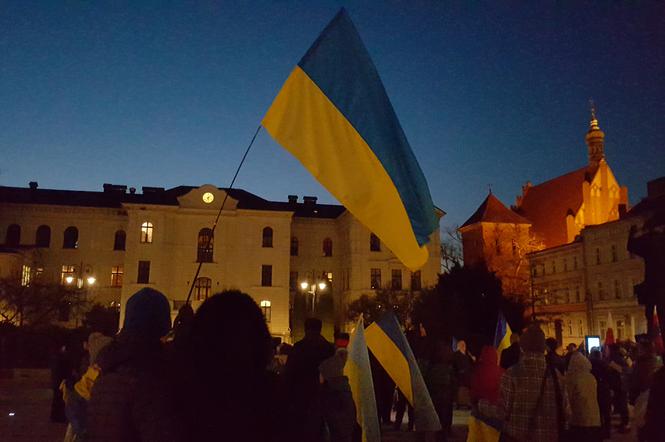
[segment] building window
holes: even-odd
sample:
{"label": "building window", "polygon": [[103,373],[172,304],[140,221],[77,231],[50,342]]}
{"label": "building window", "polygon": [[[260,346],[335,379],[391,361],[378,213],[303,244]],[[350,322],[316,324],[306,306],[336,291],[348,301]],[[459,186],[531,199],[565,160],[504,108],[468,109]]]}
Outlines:
{"label": "building window", "polygon": [[115,232],[114,242],[114,246],[113,250],[122,251],[124,251],[126,246],[126,234],[124,230],[119,230]]}
{"label": "building window", "polygon": [[137,283],[142,284],[148,284],[150,277],[150,261],[138,261]]}
{"label": "building window", "polygon": [[372,233],[370,235],[370,251],[374,252],[378,252],[381,251],[381,243],[379,237]]}
{"label": "building window", "polygon": [[567,323],[568,332],[568,336],[573,336],[573,325],[572,320],[568,320]]}
{"label": "building window", "polygon": [[112,267],[111,278],[111,286],[114,287],[121,287],[123,282],[123,266],[114,266]]}
{"label": "building window", "polygon": [[611,248],[612,262],[617,262],[618,258],[617,253],[617,249],[616,245],[612,245]]}
{"label": "building window", "polygon": [[11,224],[13,225],[8,226],[6,234],[5,245],[13,247],[20,245],[20,240],[21,230],[20,226],[16,224]]}
{"label": "building window", "polygon": [[272,248],[273,246],[273,229],[269,227],[265,227],[262,232],[262,247],[267,248]]}
{"label": "building window", "polygon": [[204,228],[199,231],[198,235],[197,250],[197,262],[213,262],[213,244],[214,240],[213,235],[213,231],[209,228]]}
{"label": "building window", "polygon": [[600,300],[604,300],[605,298],[605,294],[604,294],[602,282],[599,281],[597,284],[598,292],[598,297]]}
{"label": "building window", "polygon": [[391,273],[391,289],[394,290],[401,290],[402,288],[402,274],[401,270],[397,269],[393,269]]}
{"label": "building window", "polygon": [[616,280],[614,280],[614,294],[616,299],[621,299],[621,288],[620,281]]}
{"label": "building window", "polygon": [[625,337],[625,321],[621,320],[617,320],[616,323],[617,336],[616,337],[617,340],[623,340]]}
{"label": "building window", "polygon": [[202,301],[207,299],[211,294],[212,282],[211,278],[205,277],[200,277],[196,279],[194,289],[194,299],[198,301]]}
{"label": "building window", "polygon": [[537,276],[537,266],[534,265],[532,268],[532,274],[534,277]]}
{"label": "building window", "polygon": [[331,257],[333,254],[333,244],[331,239],[326,237],[323,241],[323,255],[326,257]]}
{"label": "building window", "polygon": [[556,262],[554,261],[552,261],[552,274],[556,273]]}
{"label": "building window", "polygon": [[578,264],[577,257],[573,257],[573,269],[576,270],[578,268]]}
{"label": "building window", "polygon": [[573,298],[572,300],[570,294],[570,290],[571,289],[567,288],[565,290],[565,302],[569,304],[573,303]]}
{"label": "building window", "polygon": [[290,244],[290,256],[298,256],[299,252],[299,247],[298,238],[296,237],[291,237]]}
{"label": "building window", "polygon": [[289,274],[289,288],[292,292],[293,291],[297,290],[298,286],[298,272],[292,270]]}
{"label": "building window", "polygon": [[501,250],[500,243],[498,238],[495,238],[495,245],[496,255],[501,255]]}
{"label": "building window", "polygon": [[581,301],[580,290],[579,286],[576,286],[575,289],[575,299],[577,303],[580,303]]}
{"label": "building window", "polygon": [[140,243],[142,243],[149,244],[153,242],[153,223],[146,221],[142,223],[141,228]]}
{"label": "building window", "polygon": [[50,227],[46,225],[42,225],[37,228],[36,234],[36,238],[35,243],[37,247],[47,248],[50,247],[50,243],[51,231]]}
{"label": "building window", "polygon": [[565,258],[564,257],[563,264],[563,270],[565,273],[568,269],[567,259]]}
{"label": "building window", "polygon": [[260,302],[260,307],[266,322],[271,322],[271,301],[267,300],[263,300],[261,301]]}
{"label": "building window", "polygon": [[375,290],[381,288],[381,270],[376,268],[372,268],[370,272],[370,288]]}
{"label": "building window", "polygon": [[61,269],[61,284],[64,285],[70,284],[73,282],[74,278],[75,270],[75,266],[73,265],[63,265]]}
{"label": "building window", "polygon": [[261,280],[261,285],[264,286],[272,286],[272,265],[262,265]]}
{"label": "building window", "polygon": [[597,265],[601,264],[601,253],[599,248],[596,248],[596,263]]}
{"label": "building window", "polygon": [[421,290],[422,286],[421,281],[421,271],[415,271],[417,272],[412,272],[411,277],[411,289],[414,290]]}
{"label": "building window", "polygon": [[579,336],[583,336],[585,335],[584,330],[584,325],[583,320],[579,319],[578,322],[578,334]]}
{"label": "building window", "polygon": [[31,279],[31,269],[29,266],[23,265],[22,264],[21,285],[25,287],[26,287],[30,285]]}
{"label": "building window", "polygon": [[78,248],[78,230],[75,226],[71,226],[66,228],[64,232],[63,239],[63,249],[73,249]]}

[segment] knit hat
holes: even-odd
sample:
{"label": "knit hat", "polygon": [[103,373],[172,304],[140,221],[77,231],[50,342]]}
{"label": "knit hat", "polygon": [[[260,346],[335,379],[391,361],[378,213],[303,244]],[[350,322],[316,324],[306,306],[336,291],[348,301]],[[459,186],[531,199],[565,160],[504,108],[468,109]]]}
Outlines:
{"label": "knit hat", "polygon": [[538,325],[531,325],[524,332],[521,336],[520,341],[520,346],[524,352],[540,353],[540,354],[544,353],[546,347],[545,342],[545,336],[543,332]]}
{"label": "knit hat", "polygon": [[170,304],[166,297],[160,292],[150,288],[143,288],[129,298],[126,304],[125,315],[123,327],[123,333],[136,335],[149,339],[158,339],[166,335],[169,331],[171,327]]}
{"label": "knit hat", "polygon": [[328,380],[344,376],[343,371],[348,355],[347,349],[340,348],[336,350],[334,355],[329,358],[325,360],[320,364],[319,369],[321,376],[326,380]]}
{"label": "knit hat", "polygon": [[88,348],[90,364],[96,363],[97,356],[102,349],[107,345],[112,342],[113,339],[98,332],[94,332],[89,335],[88,342]]}

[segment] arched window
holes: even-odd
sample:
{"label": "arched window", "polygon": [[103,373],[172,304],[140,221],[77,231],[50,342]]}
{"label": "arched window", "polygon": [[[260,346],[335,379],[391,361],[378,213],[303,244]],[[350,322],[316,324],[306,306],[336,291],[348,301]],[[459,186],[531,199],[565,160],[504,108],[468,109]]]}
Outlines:
{"label": "arched window", "polygon": [[78,248],[78,230],[75,226],[71,226],[66,228],[64,232],[63,239],[63,248],[68,249],[73,249]]}
{"label": "arched window", "polygon": [[323,241],[323,253],[325,257],[331,257],[333,254],[333,244],[331,239],[326,237]]}
{"label": "arched window", "polygon": [[375,234],[371,233],[370,236],[370,251],[377,252],[381,251],[381,245],[380,240]]}
{"label": "arched window", "polygon": [[194,288],[194,295],[195,299],[201,301],[207,299],[211,295],[212,279],[205,277],[201,277],[196,280]]}
{"label": "arched window", "polygon": [[153,241],[153,224],[150,222],[146,221],[142,223],[141,228],[140,242],[143,243],[152,243]]}
{"label": "arched window", "polygon": [[262,232],[262,247],[273,247],[273,229],[269,227],[265,227]]}
{"label": "arched window", "polygon": [[113,250],[125,250],[126,242],[126,234],[124,230],[119,230],[115,232],[114,242],[114,246]]}
{"label": "arched window", "polygon": [[17,246],[20,244],[20,240],[21,230],[20,226],[16,224],[13,224],[7,227],[5,243],[8,246]]}
{"label": "arched window", "polygon": [[291,237],[290,248],[290,256],[298,256],[299,252],[299,245],[297,237]]}
{"label": "arched window", "polygon": [[198,237],[197,248],[197,262],[213,262],[213,231],[209,228],[204,228],[199,231]]}
{"label": "arched window", "polygon": [[36,235],[35,243],[37,247],[41,247],[48,248],[50,245],[51,230],[49,226],[45,225],[42,225],[37,228]]}

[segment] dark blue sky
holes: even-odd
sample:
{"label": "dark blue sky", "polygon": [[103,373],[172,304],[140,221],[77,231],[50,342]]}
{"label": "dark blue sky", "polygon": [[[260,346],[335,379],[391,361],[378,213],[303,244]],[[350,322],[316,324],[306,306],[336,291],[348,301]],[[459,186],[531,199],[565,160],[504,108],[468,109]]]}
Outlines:
{"label": "dark blue sky", "polygon": [[[444,224],[462,223],[486,197],[488,184],[506,204],[512,203],[526,179],[536,183],[585,165],[589,96],[596,100],[601,128],[606,132],[606,155],[621,184],[628,185],[632,203],[645,194],[645,181],[665,174],[665,3],[605,1],[514,2],[422,1],[357,2],[217,1],[0,1],[0,185],[24,185],[36,179],[41,187],[98,190],[105,181],[132,186],[227,185],[248,141],[290,71],[342,4],[348,9],[377,66],[404,129],[426,175],[435,204],[449,212]],[[241,173],[237,185],[267,198],[285,200],[287,194],[315,194],[324,202],[334,201],[297,162],[262,131]]]}

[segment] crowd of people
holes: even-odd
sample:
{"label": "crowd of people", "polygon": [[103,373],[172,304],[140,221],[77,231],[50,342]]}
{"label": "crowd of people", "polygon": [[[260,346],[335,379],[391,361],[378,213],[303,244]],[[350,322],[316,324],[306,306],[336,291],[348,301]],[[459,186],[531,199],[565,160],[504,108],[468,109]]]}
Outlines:
{"label": "crowd of people", "polygon": [[[332,344],[321,335],[321,321],[312,317],[305,321],[305,337],[292,346],[272,339],[261,310],[249,295],[236,291],[222,292],[207,299],[195,313],[184,308],[172,328],[169,302],[163,294],[145,287],[128,299],[122,330],[113,338],[94,332],[86,342],[87,355],[76,369],[64,367],[65,348],[60,348],[54,364],[54,396],[52,420],[69,422],[64,441],[195,441],[216,440],[344,442],[361,441],[361,430],[356,421],[356,410],[344,368],[347,356],[348,335],[339,334]],[[665,367],[649,342],[641,342],[635,347],[613,344],[603,352],[596,348],[588,352],[571,344],[563,355],[556,340],[546,340],[540,328],[534,325],[511,337],[511,346],[500,353],[492,346],[482,347],[477,358],[470,354],[464,341],[457,341],[454,349],[450,340],[427,336],[426,329],[407,324],[405,332],[442,425],[438,440],[446,440],[451,430],[454,407],[471,408],[473,415],[500,431],[502,441],[599,441],[610,437],[613,413],[620,415],[619,432],[629,431],[629,403],[633,405],[633,421],[641,441],[665,441],[660,423],[665,421]],[[370,354],[379,421],[396,429],[418,430],[415,412],[383,368]],[[403,428],[404,414],[408,414],[408,424]]]}

